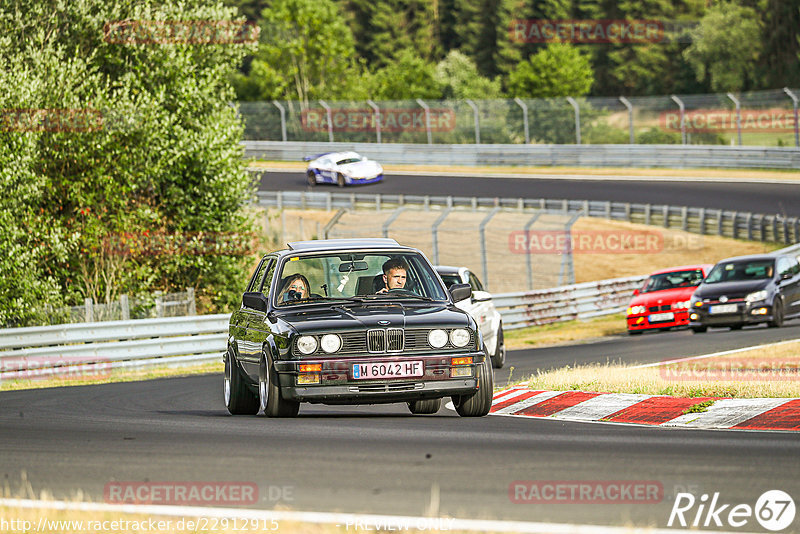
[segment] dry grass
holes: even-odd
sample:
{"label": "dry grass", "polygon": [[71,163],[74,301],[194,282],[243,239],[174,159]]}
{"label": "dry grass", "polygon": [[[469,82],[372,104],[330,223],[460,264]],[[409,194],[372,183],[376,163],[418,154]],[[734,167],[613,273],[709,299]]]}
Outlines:
{"label": "dry grass", "polygon": [[794,398],[800,398],[800,340],[761,348],[708,358],[690,359],[680,362],[650,367],[636,367],[614,364],[581,366],[573,368],[568,367],[538,374],[527,382],[527,386],[537,390],[604,392],[661,395],[685,397]]}
{"label": "dry grass", "polygon": [[624,314],[620,313],[581,321],[572,321],[556,323],[513,330],[504,331],[504,340],[508,349],[520,349],[579,342],[588,342],[601,337],[625,333],[627,328]]}
{"label": "dry grass", "polygon": [[109,373],[98,376],[77,376],[65,378],[54,377],[46,378],[0,380],[0,391],[49,388],[54,387],[89,385],[108,383],[128,382],[148,380],[160,378],[196,375],[201,374],[217,373],[221,376],[224,370],[220,356],[220,362],[216,362],[183,367],[172,367],[166,366],[135,370],[131,369],[114,369]]}
{"label": "dry grass", "polygon": [[[445,172],[477,174],[484,176],[493,174],[529,174],[611,176],[642,176],[724,178],[774,180],[800,180],[800,172],[787,170],[745,169],[688,169],[608,167],[597,168],[585,167],[510,166],[461,166],[384,164],[385,171]],[[308,167],[306,162],[269,161],[253,161],[247,163],[248,167],[303,171]]]}

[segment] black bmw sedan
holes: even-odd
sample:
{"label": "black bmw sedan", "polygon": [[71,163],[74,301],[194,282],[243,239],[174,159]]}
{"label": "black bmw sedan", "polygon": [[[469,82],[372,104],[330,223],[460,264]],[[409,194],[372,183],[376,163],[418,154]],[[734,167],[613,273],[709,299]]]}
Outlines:
{"label": "black bmw sedan", "polygon": [[708,327],[726,326],[737,330],[745,325],[765,322],[772,327],[780,327],[786,319],[800,316],[800,267],[796,258],[790,255],[770,254],[735,257],[723,260],[716,264],[694,293],[690,302],[690,326],[694,332],[705,332]]}

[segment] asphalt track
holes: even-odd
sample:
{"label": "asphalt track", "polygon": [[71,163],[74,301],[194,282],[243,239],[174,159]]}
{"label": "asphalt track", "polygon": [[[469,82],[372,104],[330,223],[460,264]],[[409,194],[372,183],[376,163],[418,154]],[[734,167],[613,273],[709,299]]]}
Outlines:
{"label": "asphalt track", "polygon": [[[665,527],[677,491],[688,491],[698,496],[720,491],[720,502],[753,504],[764,491],[777,488],[800,497],[800,439],[796,433],[772,433],[699,431],[500,417],[460,418],[445,408],[433,416],[410,416],[404,405],[341,407],[302,405],[299,418],[290,420],[228,416],[222,401],[222,376],[197,376],[150,381],[0,393],[0,474],[14,495],[23,469],[35,492],[48,490],[58,498],[72,498],[79,490],[94,500],[102,502],[106,485],[115,482],[188,482],[225,481],[257,484],[259,491],[258,509],[285,505],[295,510],[334,511],[399,515],[424,515],[430,512],[466,518]],[[669,357],[800,336],[800,324],[793,322],[781,329],[746,329],[740,332],[712,331],[704,335],[676,332],[616,338],[598,343],[509,352],[508,364],[521,371],[609,358],[642,363]],[[646,481],[664,489],[657,502],[551,503],[513,502],[515,481]],[[745,531],[761,530],[752,519]]]}
{"label": "asphalt track", "polygon": [[[683,180],[676,181],[592,180],[525,178],[484,178],[479,176],[387,175],[382,182],[345,188],[347,192],[394,194],[452,195],[456,190],[459,196],[483,196],[521,198],[575,199],[675,205],[767,214],[779,214],[791,217],[800,217],[800,187],[795,183],[694,182]],[[309,190],[305,175],[302,171],[261,172],[259,189],[263,191],[296,191]],[[330,185],[317,185],[314,190],[336,192],[338,187]]]}

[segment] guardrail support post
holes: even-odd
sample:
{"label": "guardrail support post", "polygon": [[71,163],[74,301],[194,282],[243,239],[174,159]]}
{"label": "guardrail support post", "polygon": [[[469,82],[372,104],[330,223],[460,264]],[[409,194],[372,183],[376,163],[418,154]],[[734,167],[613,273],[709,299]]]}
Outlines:
{"label": "guardrail support post", "polygon": [[785,87],[783,90],[790,98],[793,102],[794,118],[794,123],[795,143],[796,147],[800,147],[800,123],[798,120],[798,98],[790,89]]}
{"label": "guardrail support post", "polygon": [[633,111],[633,107],[629,100],[623,96],[619,97],[619,99],[628,110],[629,124],[629,140],[630,144],[635,144],[634,125]]}
{"label": "guardrail support post", "polygon": [[683,102],[675,95],[671,95],[671,99],[678,104],[680,112],[680,123],[682,144],[684,145],[687,144],[686,134],[685,117],[685,107]]}
{"label": "guardrail support post", "polygon": [[705,224],[706,220],[705,213],[705,208],[700,208],[699,213],[699,231],[700,235],[704,235],[705,233]]}
{"label": "guardrail support post", "polygon": [[645,224],[650,226],[651,222],[651,204],[646,204],[645,207]]}
{"label": "guardrail support post", "polygon": [[428,144],[432,144],[432,136],[430,122],[430,112],[429,108],[426,103],[417,97],[416,102],[423,108],[425,116],[425,123],[427,136],[427,140]]}
{"label": "guardrail support post", "polygon": [[374,116],[376,133],[377,143],[380,144],[381,140],[380,109],[378,105],[374,103],[370,98],[366,102],[374,111]]}
{"label": "guardrail support post", "polygon": [[481,254],[483,273],[484,284],[488,290],[489,286],[488,265],[485,237],[485,228],[486,226],[498,211],[501,211],[499,206],[492,209],[490,213],[482,220],[479,226],[480,241],[481,247]]}
{"label": "guardrail support post", "polygon": [[164,302],[162,298],[162,291],[155,291],[155,297],[156,317],[160,318],[164,317],[164,313],[165,309]]}
{"label": "guardrail support post", "polygon": [[193,287],[187,287],[188,314],[188,315],[192,316],[197,315],[196,308],[195,291]]}
{"label": "guardrail support post", "polygon": [[438,235],[438,228],[440,225],[446,218],[453,209],[448,207],[437,219],[432,226],[432,237],[434,265],[439,265]]}
{"label": "guardrail support post", "polygon": [[747,232],[747,239],[749,240],[753,240],[752,233],[752,221],[753,215],[750,211],[746,215],[745,220]]}
{"label": "guardrail support post", "polygon": [[528,282],[528,287],[530,290],[534,289],[532,270],[532,262],[530,246],[530,228],[536,221],[542,213],[541,211],[537,212],[529,219],[524,228],[524,232],[526,249],[526,263]]}
{"label": "guardrail support post", "polygon": [[723,219],[724,213],[722,209],[718,209],[717,226],[717,235],[722,236],[723,234]]}
{"label": "guardrail support post", "polygon": [[121,320],[130,320],[130,311],[128,295],[124,294],[120,296]]}
{"label": "guardrail support post", "polygon": [[402,212],[406,209],[405,206],[399,206],[392,214],[384,223],[382,227],[382,234],[384,238],[389,238],[388,233],[390,225],[399,217]]}
{"label": "guardrail support post", "polygon": [[85,318],[85,322],[93,322],[93,303],[92,298],[88,297],[84,299]]}
{"label": "guardrail support post", "polygon": [[328,123],[328,132],[329,142],[334,142],[333,132],[332,115],[332,111],[329,105],[323,100],[319,100],[320,105],[326,110],[326,112]]}
{"label": "guardrail support post", "polygon": [[732,237],[733,239],[737,239],[738,235],[738,212],[734,211],[732,214]]}
{"label": "guardrail support post", "polygon": [[286,124],[285,109],[283,105],[276,101],[271,102],[278,108],[280,112],[281,122],[281,129],[282,141],[285,142],[287,141],[287,133]]}
{"label": "guardrail support post", "polygon": [[663,209],[663,222],[664,228],[669,228],[669,219],[670,213],[669,206],[664,204]]}
{"label": "guardrail support post", "polygon": [[580,110],[578,104],[573,97],[567,97],[567,101],[571,104],[574,110],[575,116],[576,144],[580,145],[581,143],[580,115]]}
{"label": "guardrail support post", "polygon": [[332,207],[332,195],[330,192],[326,192],[326,211],[331,211]]}
{"label": "guardrail support post", "polygon": [[682,230],[684,231],[688,231],[688,209],[685,205],[681,210],[682,224]]}
{"label": "guardrail support post", "polygon": [[480,144],[480,131],[479,112],[478,108],[474,102],[470,99],[465,99],[466,103],[472,108],[474,117],[475,142],[476,144]]}
{"label": "guardrail support post", "polygon": [[519,97],[515,97],[514,101],[522,108],[523,114],[523,123],[525,143],[530,144],[529,128],[528,115],[528,107]]}
{"label": "guardrail support post", "polygon": [[741,119],[741,108],[739,100],[731,93],[728,91],[727,96],[735,105],[736,112],[737,118],[737,127],[738,145],[741,146],[742,144]]}

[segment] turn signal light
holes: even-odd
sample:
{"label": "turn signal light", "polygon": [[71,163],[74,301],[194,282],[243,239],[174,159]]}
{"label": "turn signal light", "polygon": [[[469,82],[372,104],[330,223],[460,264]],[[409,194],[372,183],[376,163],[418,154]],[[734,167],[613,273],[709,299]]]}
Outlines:
{"label": "turn signal light", "polygon": [[457,357],[455,358],[451,358],[451,365],[455,366],[462,365],[468,365],[473,363],[473,358],[471,357]]}
{"label": "turn signal light", "polygon": [[321,375],[318,373],[307,373],[298,375],[297,380],[297,384],[316,384],[320,383],[320,379]]}
{"label": "turn signal light", "polygon": [[459,367],[451,369],[451,378],[459,377],[472,376],[472,367]]}
{"label": "turn signal light", "polygon": [[322,368],[322,363],[316,364],[299,364],[299,370],[301,373],[312,372],[320,372]]}

